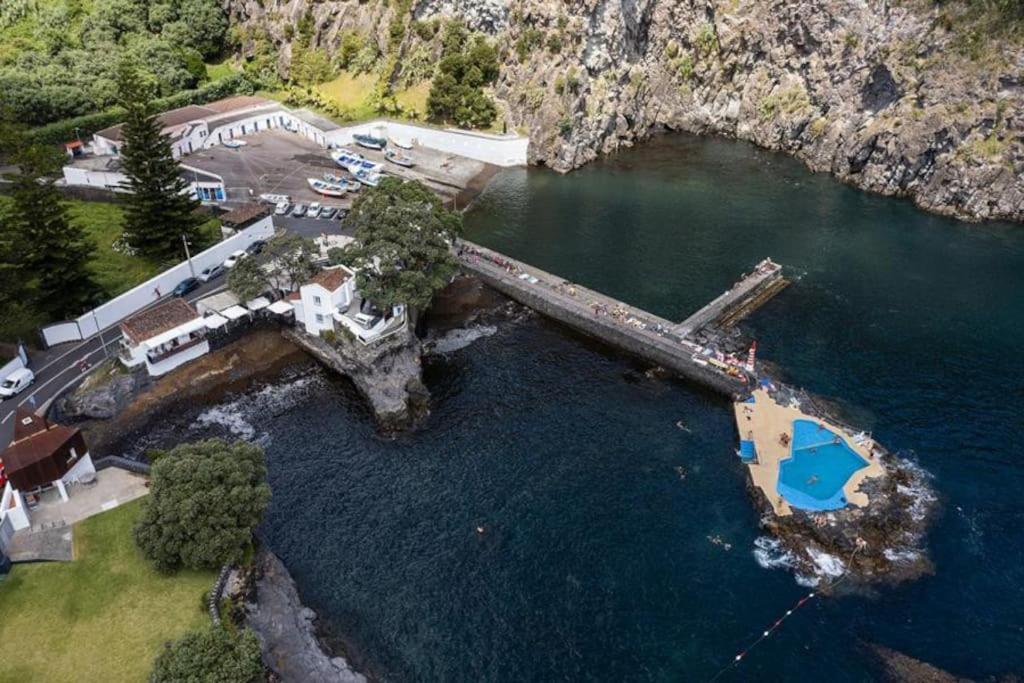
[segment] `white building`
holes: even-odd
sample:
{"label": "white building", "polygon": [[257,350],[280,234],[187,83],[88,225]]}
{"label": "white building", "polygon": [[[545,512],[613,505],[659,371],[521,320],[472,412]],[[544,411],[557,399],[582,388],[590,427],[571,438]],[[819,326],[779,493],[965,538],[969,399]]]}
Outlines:
{"label": "white building", "polygon": [[206,339],[207,323],[188,302],[180,298],[172,298],[149,309],[141,311],[121,322],[122,346],[121,361],[128,367],[135,367],[144,364],[149,374],[155,377],[165,374],[185,363],[209,352],[211,347]]}
{"label": "white building", "polygon": [[295,324],[303,326],[307,333],[319,336],[323,331],[335,331],[335,314],[348,309],[355,296],[355,281],[354,272],[343,266],[334,266],[320,271],[311,281],[300,288],[297,298],[289,298],[295,310]]}
{"label": "white building", "polygon": [[[396,306],[387,311],[381,311],[368,300],[361,297],[355,287],[355,274],[345,266],[335,266],[321,271],[313,279],[288,297],[288,303],[294,308],[295,323],[310,334],[319,336],[324,331],[338,332],[345,330],[363,344],[372,343],[404,327],[406,320],[405,306]],[[284,310],[274,310],[278,314]]]}

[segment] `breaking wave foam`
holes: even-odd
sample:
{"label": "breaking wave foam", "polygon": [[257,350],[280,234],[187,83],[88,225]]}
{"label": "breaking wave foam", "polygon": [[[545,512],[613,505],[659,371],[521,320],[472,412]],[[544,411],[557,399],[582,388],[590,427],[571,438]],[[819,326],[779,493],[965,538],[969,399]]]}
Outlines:
{"label": "breaking wave foam", "polygon": [[190,429],[214,428],[223,430],[236,438],[252,441],[258,438],[256,426],[261,420],[278,415],[295,406],[322,382],[322,376],[317,371],[280,384],[270,384],[221,404],[208,408],[199,414]]}
{"label": "breaking wave foam", "polygon": [[429,344],[429,353],[442,355],[451,353],[467,347],[477,340],[494,335],[498,330],[497,326],[487,325],[480,325],[464,328],[454,329],[435,339]]}

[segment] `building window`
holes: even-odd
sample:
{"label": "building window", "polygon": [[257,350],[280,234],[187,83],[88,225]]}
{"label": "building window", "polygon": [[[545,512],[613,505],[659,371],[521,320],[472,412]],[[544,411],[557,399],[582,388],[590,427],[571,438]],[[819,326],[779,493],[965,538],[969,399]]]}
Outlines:
{"label": "building window", "polygon": [[314,296],[313,301],[314,299],[314,305],[319,306],[321,305],[321,298],[318,296]]}
{"label": "building window", "polygon": [[322,314],[315,314],[315,318],[317,323],[321,324],[324,322],[324,318]]}

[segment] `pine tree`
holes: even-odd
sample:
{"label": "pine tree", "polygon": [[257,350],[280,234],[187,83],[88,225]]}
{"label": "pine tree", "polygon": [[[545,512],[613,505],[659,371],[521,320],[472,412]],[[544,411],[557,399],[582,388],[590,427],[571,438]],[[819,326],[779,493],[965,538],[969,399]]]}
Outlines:
{"label": "pine tree", "polygon": [[122,134],[124,144],[123,167],[131,194],[126,204],[124,232],[128,242],[144,256],[156,261],[180,260],[182,256],[182,236],[191,241],[198,241],[198,228],[202,221],[196,212],[200,202],[189,195],[187,182],[182,178],[178,162],[173,158],[170,142],[161,132],[161,125],[152,104],[152,90],[132,65],[122,61],[118,74],[118,95],[126,113]]}
{"label": "pine tree", "polygon": [[23,142],[11,158],[19,172],[10,175],[12,204],[3,228],[5,258],[12,259],[3,267],[18,277],[21,296],[33,300],[35,309],[56,319],[79,314],[96,301],[100,290],[87,266],[94,249],[81,228],[69,222],[61,197],[49,175],[59,168],[61,156],[51,148]]}

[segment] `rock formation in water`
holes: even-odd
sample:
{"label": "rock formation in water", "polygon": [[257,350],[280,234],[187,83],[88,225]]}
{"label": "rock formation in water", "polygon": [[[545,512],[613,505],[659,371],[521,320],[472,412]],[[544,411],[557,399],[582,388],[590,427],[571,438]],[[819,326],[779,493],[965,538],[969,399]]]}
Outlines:
{"label": "rock formation in water", "polygon": [[[490,35],[499,46],[502,71],[494,93],[510,124],[530,134],[532,160],[564,172],[664,128],[732,136],[793,154],[815,171],[826,171],[858,187],[883,194],[910,197],[922,208],[970,219],[1024,219],[1024,47],[988,36],[992,29],[964,16],[964,4],[877,0],[618,0],[419,0],[410,12],[417,21],[437,16],[461,18],[471,29]],[[348,0],[224,0],[247,54],[261,35],[278,47],[282,69],[287,70],[297,21],[310,13],[315,44],[333,53],[347,30],[375,42],[382,56],[395,57],[392,82],[402,77],[403,69],[421,68],[439,55],[440,37],[405,29],[396,44],[391,38],[392,20],[405,4]]]}
{"label": "rock formation in water", "polygon": [[365,346],[355,341],[340,339],[333,343],[290,329],[283,329],[284,336],[307,351],[329,368],[350,378],[363,396],[368,400],[379,423],[386,429],[403,429],[409,427],[428,409],[429,393],[422,381],[421,344],[407,325],[401,332],[370,346]]}

